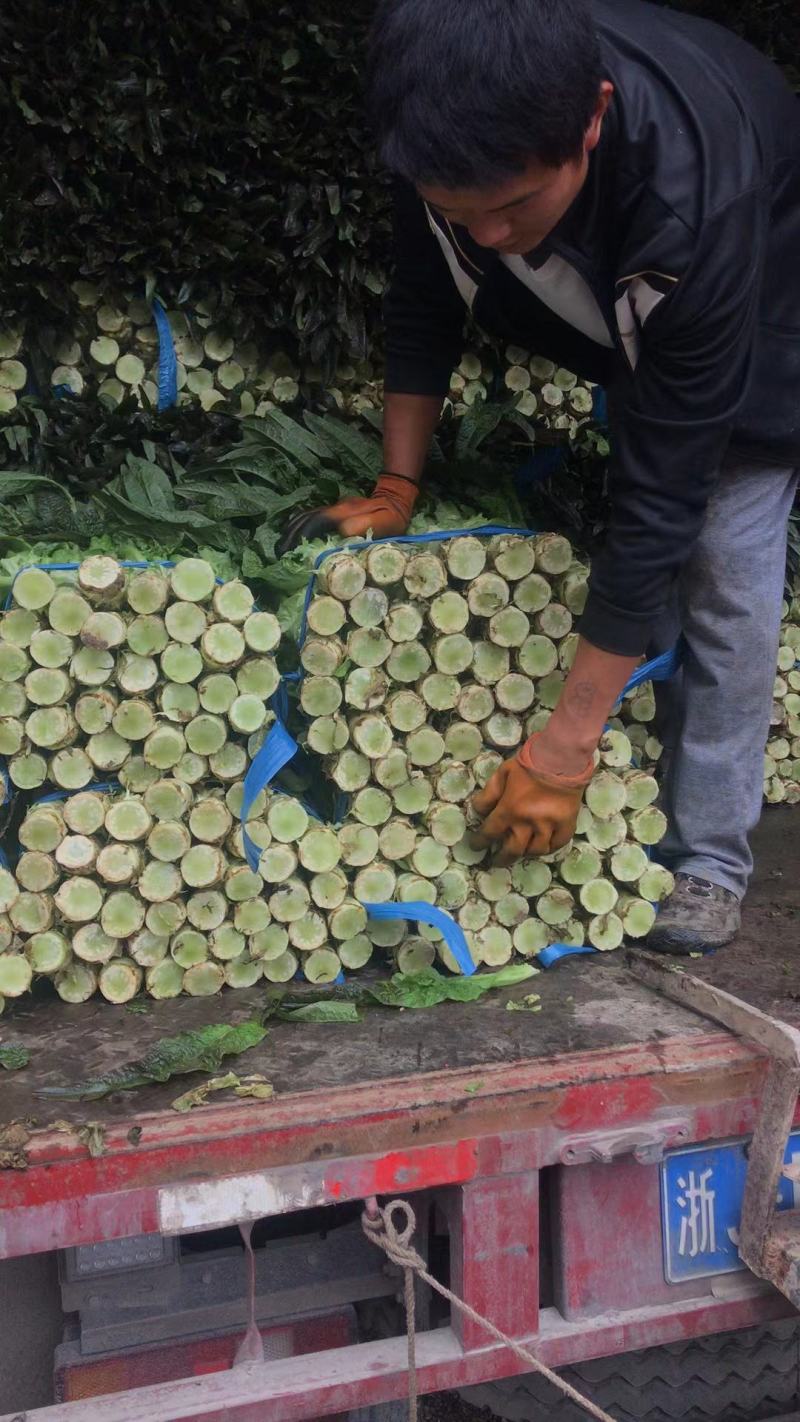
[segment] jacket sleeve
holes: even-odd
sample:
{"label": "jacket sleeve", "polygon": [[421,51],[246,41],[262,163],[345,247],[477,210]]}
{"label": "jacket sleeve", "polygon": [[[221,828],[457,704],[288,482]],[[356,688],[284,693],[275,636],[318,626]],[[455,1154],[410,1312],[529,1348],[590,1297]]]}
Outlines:
{"label": "jacket sleeve", "polygon": [[430,227],[423,203],[410,185],[398,179],[395,185],[394,214],[394,273],[385,299],[386,355],[385,387],[388,392],[444,397],[448,390],[453,369],[461,358],[463,330],[466,312],[440,247]]}
{"label": "jacket sleeve", "polygon": [[644,654],[656,620],[667,605],[672,586],[702,528],[705,514],[749,379],[764,256],[767,206],[763,193],[756,191],[741,196],[705,222],[682,272],[675,256],[688,234],[677,234],[667,219],[664,224],[665,248],[653,234],[625,259],[626,276],[619,278],[617,312],[632,367],[608,393],[611,443],[611,519],[605,546],[595,561],[580,630],[596,647],[623,655]]}

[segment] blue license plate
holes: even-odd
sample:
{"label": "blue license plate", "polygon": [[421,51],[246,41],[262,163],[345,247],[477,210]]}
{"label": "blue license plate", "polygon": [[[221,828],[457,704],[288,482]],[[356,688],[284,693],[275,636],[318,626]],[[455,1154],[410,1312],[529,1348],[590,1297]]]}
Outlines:
{"label": "blue license plate", "polygon": [[[747,1164],[746,1154],[747,1142],[741,1140],[710,1146],[700,1146],[668,1153],[661,1166],[661,1196],[664,1266],[666,1282],[675,1283],[744,1269],[738,1254],[738,1234]],[[800,1185],[785,1179],[779,1185],[777,1204],[779,1209],[800,1208]],[[800,1134],[800,1130],[789,1137],[784,1162],[800,1166]]]}

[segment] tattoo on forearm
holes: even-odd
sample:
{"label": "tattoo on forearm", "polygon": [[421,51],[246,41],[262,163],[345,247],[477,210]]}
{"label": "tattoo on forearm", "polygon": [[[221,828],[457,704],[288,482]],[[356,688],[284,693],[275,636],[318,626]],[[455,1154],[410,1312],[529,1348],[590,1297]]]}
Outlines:
{"label": "tattoo on forearm", "polygon": [[592,712],[596,701],[597,689],[594,683],[588,680],[583,680],[568,688],[568,701],[569,709],[582,718],[588,717]]}

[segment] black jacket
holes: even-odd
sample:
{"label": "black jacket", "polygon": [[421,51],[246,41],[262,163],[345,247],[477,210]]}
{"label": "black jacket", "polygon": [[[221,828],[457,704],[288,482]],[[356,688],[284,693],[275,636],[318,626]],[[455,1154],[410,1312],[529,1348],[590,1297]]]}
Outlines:
{"label": "black jacket", "polygon": [[397,185],[396,272],[386,300],[388,391],[444,395],[461,352],[465,300],[479,324],[607,386],[612,445],[612,516],[605,548],[596,560],[581,629],[592,642],[612,653],[641,653],[703,522],[722,458],[728,451],[769,464],[800,467],[800,105],[772,64],[732,34],[712,24],[634,0],[597,0],[594,9],[607,75],[616,88],[583,191],[545,244],[523,258],[502,256],[473,242],[468,233],[429,211],[409,186]]}

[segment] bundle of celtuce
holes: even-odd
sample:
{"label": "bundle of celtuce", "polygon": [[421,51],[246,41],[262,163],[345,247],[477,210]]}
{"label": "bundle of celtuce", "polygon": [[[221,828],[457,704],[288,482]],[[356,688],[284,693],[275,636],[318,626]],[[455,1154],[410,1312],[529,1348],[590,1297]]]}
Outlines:
{"label": "bundle of celtuce", "polygon": [[31,567],[21,572],[14,581],[12,606],[0,619],[0,754],[8,758],[9,779],[18,790],[33,791],[47,784],[73,792],[115,775],[127,789],[138,791],[167,771],[191,785],[210,777],[223,785],[243,776],[247,763],[246,740],[262,728],[269,715],[265,702],[277,688],[279,676],[273,655],[281,634],[275,616],[255,610],[252,592],[241,581],[218,585],[211,565],[199,558],[184,559],[171,568],[127,569],[108,556],[88,557],[73,576]]}
{"label": "bundle of celtuce", "polygon": [[800,804],[800,595],[796,592],[791,601],[784,602],[770,729],[766,747],[764,770],[764,796],[768,803]]}
{"label": "bundle of celtuce", "polygon": [[[126,569],[109,557],[92,557],[73,574],[28,568],[15,579],[13,605],[0,620],[0,744],[13,785],[29,793],[49,781],[65,793],[31,806],[19,829],[20,854],[14,871],[0,874],[0,1000],[26,991],[34,975],[49,975],[66,1001],[85,1001],[97,988],[112,1002],[125,1002],[143,986],[155,997],[213,992],[225,983],[247,985],[263,974],[257,954],[268,946],[253,937],[273,921],[260,896],[264,882],[246,866],[240,823],[243,780],[254,745],[271,717],[266,703],[280,680],[272,653],[281,635],[275,617],[255,609],[251,591],[242,583],[217,584],[212,568],[202,559],[184,559],[171,568]],[[119,781],[119,791],[91,788],[110,777]],[[253,838],[267,828],[254,820]]]}
{"label": "bundle of celtuce", "polygon": [[[634,765],[632,740],[615,724],[600,744],[598,773],[588,788],[574,843],[548,860],[524,860],[510,870],[493,867],[470,839],[468,803],[473,792],[524,739],[547,723],[573,659],[577,638],[572,626],[585,601],[588,575],[565,538],[548,533],[531,539],[505,533],[488,540],[469,535],[418,546],[381,543],[364,550],[338,553],[324,560],[308,611],[300,701],[308,721],[306,739],[350,804],[339,836],[344,864],[359,867],[354,896],[367,901],[427,901],[451,912],[464,929],[475,961],[493,965],[536,953],[553,940],[613,949],[627,936],[644,936],[653,922],[654,906],[673,887],[670,874],[650,862],[648,851],[666,829],[654,778]],[[420,925],[417,936],[403,943],[401,963],[430,961],[437,951],[451,968],[454,963],[437,930]],[[622,713],[641,727],[653,694],[648,687],[625,703]],[[380,923],[367,932],[385,946],[404,942],[403,925]]]}

